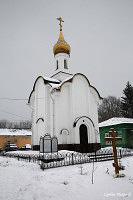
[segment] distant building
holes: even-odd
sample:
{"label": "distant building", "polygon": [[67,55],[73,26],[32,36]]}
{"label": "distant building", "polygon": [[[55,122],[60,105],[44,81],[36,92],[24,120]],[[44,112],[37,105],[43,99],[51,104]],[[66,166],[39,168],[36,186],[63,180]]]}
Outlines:
{"label": "distant building", "polygon": [[59,38],[57,42],[54,46],[53,51],[55,59],[55,66],[54,73],[51,78],[39,76],[36,80],[34,84],[33,88],[30,94],[28,103],[32,109],[32,139],[33,149],[39,149],[39,143],[40,137],[47,133],[51,135],[51,137],[56,136],[58,139],[58,149],[66,149],[84,152],[93,151],[100,148],[100,140],[98,122],[98,118],[97,105],[103,100],[95,87],[91,85],[87,77],[81,73],[71,74],[70,71],[69,59],[70,57],[70,46],[64,39],[62,31],[61,18],[59,18],[60,22],[60,31]]}
{"label": "distant building", "polygon": [[0,149],[3,149],[4,150],[6,146],[6,144],[10,142],[10,143],[18,145],[16,146],[20,148],[23,146],[27,144],[30,144],[31,146],[31,138],[32,132],[30,130],[26,130],[10,129],[0,129]]}
{"label": "distant building", "polygon": [[114,128],[114,129],[116,132],[116,136],[122,137],[122,141],[117,141],[117,143],[116,143],[118,147],[133,148],[133,119],[127,118],[112,118],[103,122],[99,123],[100,135],[100,136],[101,147],[104,147],[111,146],[111,142],[105,141],[105,137],[107,137],[109,136],[109,132],[110,128]]}

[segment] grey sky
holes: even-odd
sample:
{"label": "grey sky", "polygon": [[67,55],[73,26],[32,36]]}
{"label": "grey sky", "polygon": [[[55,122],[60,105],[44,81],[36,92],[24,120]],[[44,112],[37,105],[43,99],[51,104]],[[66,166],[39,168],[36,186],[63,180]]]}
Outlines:
{"label": "grey sky", "polygon": [[[118,97],[122,97],[122,91],[125,87],[127,81],[130,81],[133,86],[133,0],[46,0],[0,0],[0,98],[6,97],[13,98],[28,98],[33,86],[35,80],[39,75],[50,76],[54,74],[55,67],[54,65],[53,46],[57,41],[59,34],[59,26],[56,18],[60,16],[64,19],[63,28],[63,32],[65,39],[71,46],[70,69],[71,73],[81,72],[87,76],[91,84],[97,88],[101,96],[105,97],[109,95],[113,95]],[[0,119],[21,120],[19,117],[12,116],[1,111],[2,110],[25,117],[23,119],[30,119],[30,115],[31,113],[29,107],[26,105],[27,101],[16,101],[0,100]]]}

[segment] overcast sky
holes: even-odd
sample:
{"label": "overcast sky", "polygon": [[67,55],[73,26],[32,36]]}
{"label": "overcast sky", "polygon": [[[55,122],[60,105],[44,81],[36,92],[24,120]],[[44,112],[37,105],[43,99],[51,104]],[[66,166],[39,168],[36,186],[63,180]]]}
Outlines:
{"label": "overcast sky", "polygon": [[[71,45],[70,70],[71,73],[75,73],[80,72],[86,75],[93,86],[96,87],[102,97],[106,97],[110,95],[121,97],[123,90],[128,80],[133,86],[133,0],[0,0],[0,98],[10,98],[27,99],[32,89],[35,79],[40,75],[51,77],[55,71],[53,51],[53,46],[57,41],[59,34],[59,22],[55,19],[61,16],[65,22],[63,24],[63,32],[65,40]],[[23,100],[12,101],[0,99],[0,119],[21,120],[30,119],[31,113],[30,108],[26,105],[27,101]],[[8,114],[13,113],[19,117]]]}

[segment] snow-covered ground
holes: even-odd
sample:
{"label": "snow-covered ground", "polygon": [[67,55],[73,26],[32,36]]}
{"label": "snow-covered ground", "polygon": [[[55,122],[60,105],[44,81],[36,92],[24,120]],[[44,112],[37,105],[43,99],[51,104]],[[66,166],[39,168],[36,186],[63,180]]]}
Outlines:
{"label": "snow-covered ground", "polygon": [[[120,200],[118,199],[127,200],[133,200],[133,157],[122,158],[122,163],[125,167],[125,170],[120,172],[126,175],[124,178],[114,178],[114,169],[112,166],[112,161],[110,161],[95,163],[95,167],[96,169],[94,173],[94,185],[91,180],[92,167],[93,163],[89,163],[81,165],[77,165],[65,167],[49,169],[42,171],[39,165],[34,163],[30,163],[23,161],[18,161],[14,158],[10,158],[0,157],[0,200],[82,200],[90,200],[88,199],[97,200],[102,200],[106,199],[113,200]],[[81,175],[81,169],[83,169],[83,175]],[[109,169],[109,174],[105,172]]]}

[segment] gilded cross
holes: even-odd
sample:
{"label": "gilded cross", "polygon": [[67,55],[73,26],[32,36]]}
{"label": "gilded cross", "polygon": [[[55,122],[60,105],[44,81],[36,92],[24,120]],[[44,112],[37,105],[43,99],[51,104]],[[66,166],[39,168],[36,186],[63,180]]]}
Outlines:
{"label": "gilded cross", "polygon": [[113,150],[114,160],[115,174],[119,174],[119,169],[117,155],[116,145],[116,141],[120,141],[123,139],[120,137],[115,137],[116,135],[116,130],[115,132],[113,128],[111,128],[109,132],[109,133],[111,137],[105,137],[106,142],[107,141],[111,141],[112,143]]}
{"label": "gilded cross", "polygon": [[62,22],[64,22],[61,17],[60,17],[56,19],[60,21],[59,26],[60,24],[60,31],[62,31]]}

